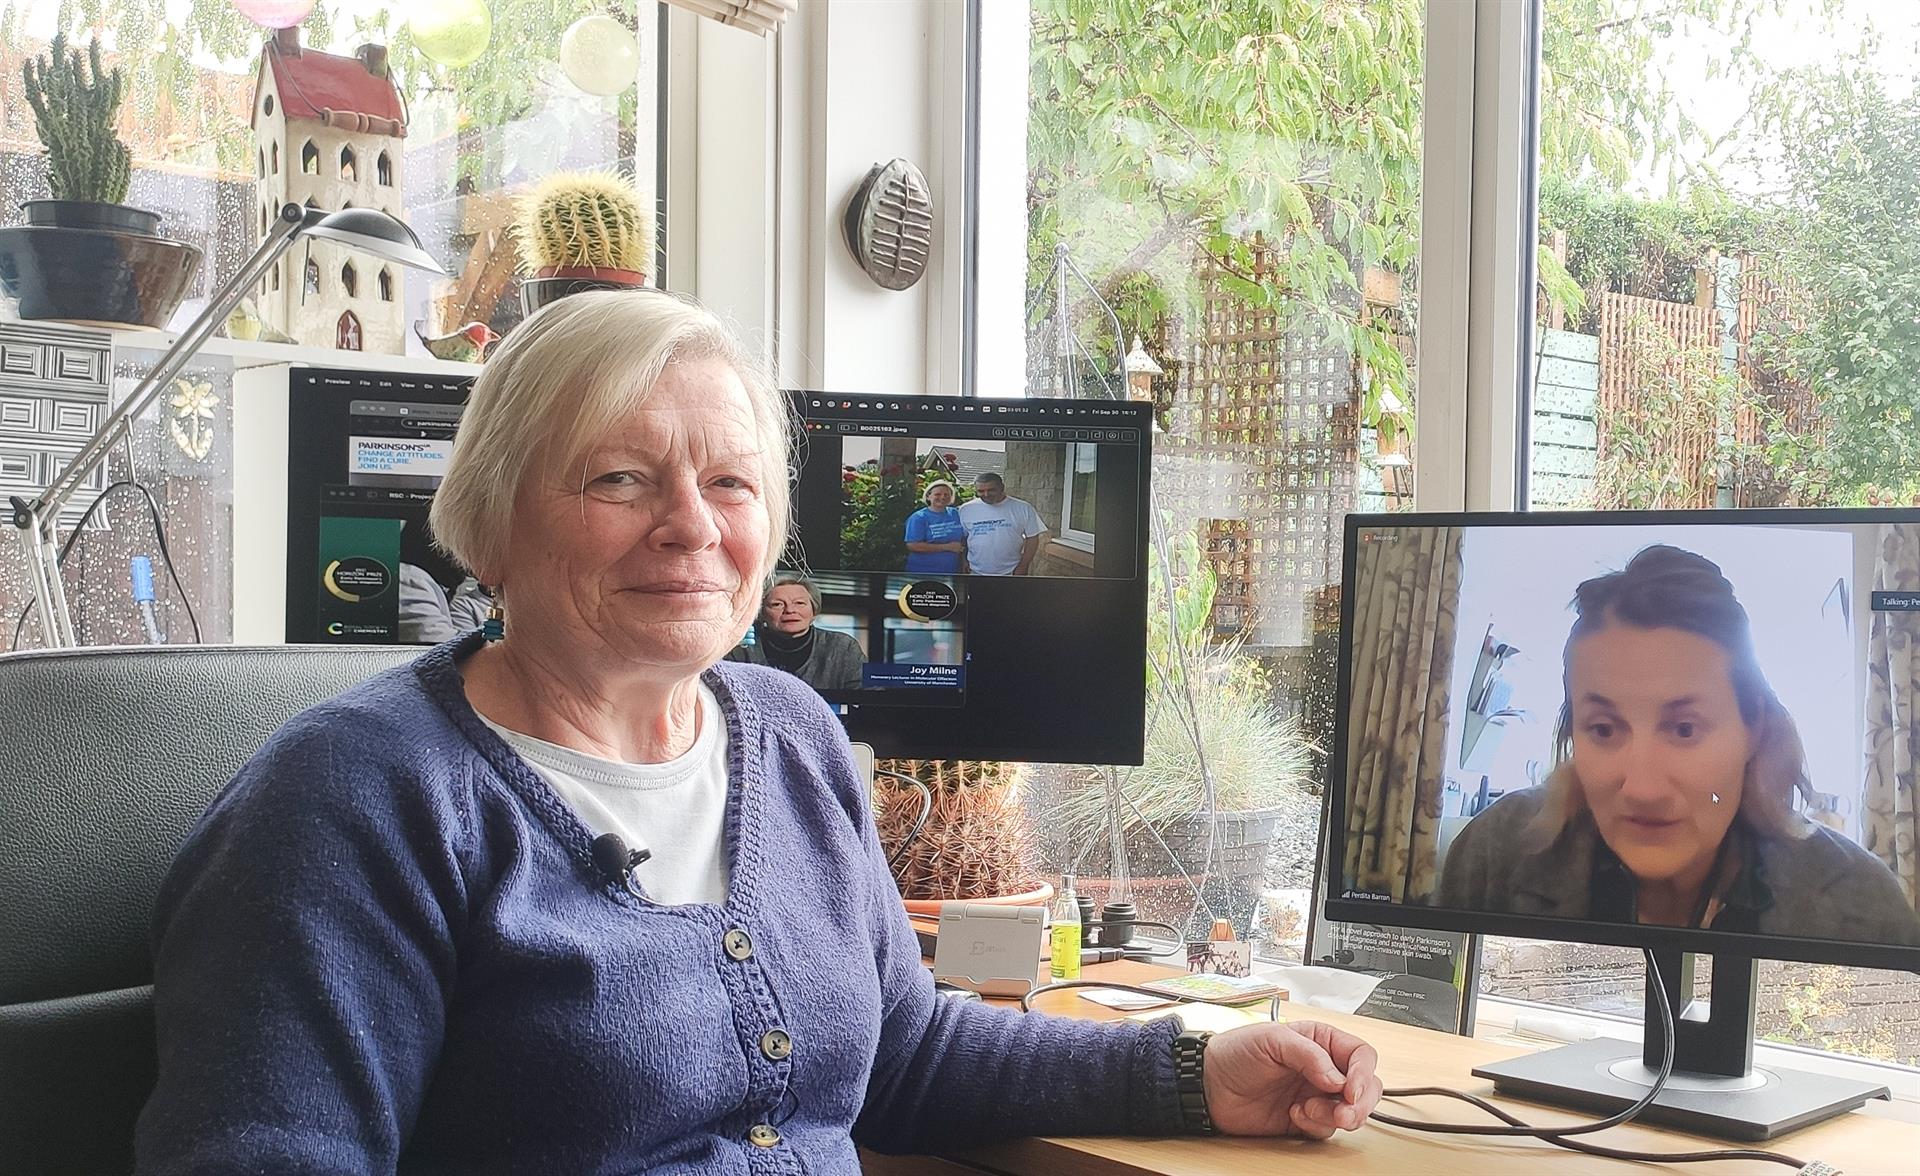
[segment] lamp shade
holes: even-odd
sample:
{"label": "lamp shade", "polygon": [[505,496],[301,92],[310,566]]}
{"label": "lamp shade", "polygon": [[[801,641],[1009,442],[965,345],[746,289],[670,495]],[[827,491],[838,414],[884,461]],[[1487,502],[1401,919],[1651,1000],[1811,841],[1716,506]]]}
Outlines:
{"label": "lamp shade", "polygon": [[342,244],[374,257],[437,274],[445,274],[444,268],[424,250],[417,236],[409,226],[376,209],[350,208],[327,214],[305,230],[308,235]]}

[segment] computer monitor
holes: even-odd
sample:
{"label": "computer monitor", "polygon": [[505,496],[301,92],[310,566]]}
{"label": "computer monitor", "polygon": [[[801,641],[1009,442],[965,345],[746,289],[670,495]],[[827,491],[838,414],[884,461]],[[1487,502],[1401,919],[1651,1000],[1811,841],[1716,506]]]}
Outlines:
{"label": "computer monitor", "polygon": [[[797,393],[789,395],[801,429],[795,447],[792,541],[768,597],[793,617],[761,616],[730,657],[790,668],[835,705],[852,735],[885,756],[1138,764],[1144,751],[1146,546],[1150,405],[1129,403]],[[433,545],[427,519],[472,382],[468,378],[312,367],[289,373],[286,639],[322,643],[433,643],[471,626],[484,614],[484,589]],[[936,481],[952,501],[935,510]]]}
{"label": "computer monitor", "polygon": [[427,522],[431,501],[451,455],[455,433],[472,378],[344,369],[296,368],[289,372],[287,520],[286,640],[294,642],[368,644],[438,643],[462,627],[454,612],[478,590],[461,568],[433,546]]}
{"label": "computer monitor", "polygon": [[[1007,400],[797,391],[791,397],[805,430],[796,454],[793,537],[766,611],[735,656],[774,663],[812,660],[803,674],[840,711],[850,734],[885,756],[1139,764],[1144,740],[1150,404],[1121,401]],[[817,611],[803,638],[800,619],[776,614],[792,605]],[[801,652],[801,639],[832,647]]]}
{"label": "computer monitor", "polygon": [[[1920,935],[1910,796],[1920,718],[1920,585],[1920,510],[1735,510],[1723,511],[1351,516],[1346,523],[1340,649],[1325,872],[1330,920],[1645,947],[1656,950],[1677,1010],[1693,995],[1682,952],[1714,956],[1711,1016],[1677,1025],[1676,1079],[1647,1116],[1735,1138],[1761,1139],[1854,1106],[1885,1089],[1752,1066],[1756,957],[1920,970]],[[1474,1071],[1521,1095],[1615,1110],[1639,1097],[1665,1046],[1651,1026],[1643,1049],[1603,1039]]]}

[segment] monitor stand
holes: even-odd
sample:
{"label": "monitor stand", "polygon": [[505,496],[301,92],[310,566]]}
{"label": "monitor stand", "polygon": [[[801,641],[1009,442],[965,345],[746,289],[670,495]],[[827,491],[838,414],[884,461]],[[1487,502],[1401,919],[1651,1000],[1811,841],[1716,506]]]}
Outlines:
{"label": "monitor stand", "polygon": [[[1637,1119],[1740,1142],[1765,1140],[1856,1108],[1870,1098],[1890,1099],[1887,1086],[1753,1064],[1757,983],[1755,962],[1749,958],[1714,956],[1710,1002],[1704,1010],[1692,1000],[1694,955],[1660,950],[1655,954],[1675,1013],[1675,1066],[1659,1097]],[[1473,1076],[1492,1079],[1499,1094],[1601,1112],[1617,1112],[1642,1097],[1655,1080],[1664,1050],[1659,1011],[1649,975],[1643,1046],[1616,1039],[1601,1038],[1474,1068]]]}

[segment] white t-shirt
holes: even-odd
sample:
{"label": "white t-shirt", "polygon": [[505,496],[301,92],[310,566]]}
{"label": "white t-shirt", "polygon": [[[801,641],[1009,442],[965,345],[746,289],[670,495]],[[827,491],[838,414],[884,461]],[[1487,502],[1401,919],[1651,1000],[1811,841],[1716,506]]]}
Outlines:
{"label": "white t-shirt", "polygon": [[698,730],[693,747],[672,761],[659,764],[632,764],[591,755],[501,727],[483,715],[482,719],[544,778],[595,834],[616,833],[632,848],[645,847],[654,855],[637,869],[636,878],[649,896],[662,905],[726,902],[729,865],[723,832],[728,790],[727,767],[728,738],[718,701],[705,685],[700,686]]}
{"label": "white t-shirt", "polygon": [[1011,574],[1017,566],[1025,539],[1045,533],[1048,529],[1031,505],[1017,498],[1007,497],[992,505],[978,499],[968,501],[958,508],[959,517],[967,532],[967,559],[970,572],[997,576]]}

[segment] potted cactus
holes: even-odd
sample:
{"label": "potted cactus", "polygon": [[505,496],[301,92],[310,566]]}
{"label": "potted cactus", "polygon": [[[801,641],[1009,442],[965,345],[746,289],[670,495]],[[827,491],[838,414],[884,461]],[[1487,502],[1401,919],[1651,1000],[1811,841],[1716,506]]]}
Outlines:
{"label": "potted cactus", "polygon": [[515,230],[525,273],[521,288],[522,305],[528,315],[555,299],[584,290],[641,288],[647,285],[647,271],[654,246],[654,219],[631,184],[617,176],[600,172],[559,173],[542,181],[521,201]]}
{"label": "potted cactus", "polygon": [[[937,919],[941,902],[951,900],[1019,905],[1044,905],[1053,895],[1051,884],[1032,878],[1030,840],[1021,794],[1025,768],[1017,764],[967,761],[891,760],[878,764],[883,771],[876,791],[875,818],[881,841],[889,854],[908,913]],[[917,788],[895,783],[885,772],[896,772],[927,784],[933,801],[921,832],[901,853],[901,848],[924,806]]]}
{"label": "potted cactus", "polygon": [[20,318],[163,328],[194,283],[202,258],[198,248],[158,236],[159,215],[121,204],[130,183],[131,153],[115,134],[114,121],[125,92],[120,69],[105,70],[98,41],[90,42],[84,55],[57,34],[47,55],[24,62],[25,91],[46,156],[51,199],[25,202],[25,224],[0,229],[0,287],[18,300]]}

